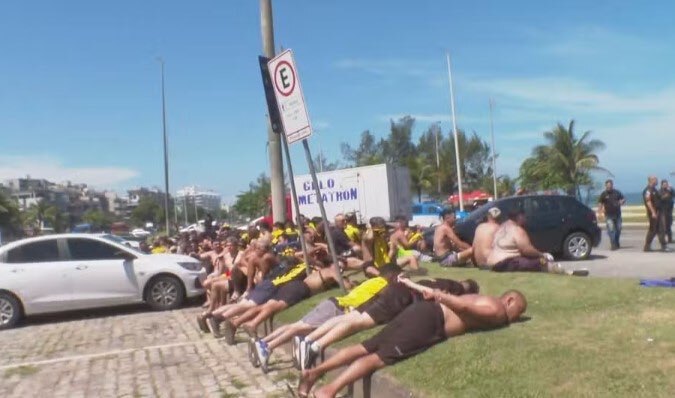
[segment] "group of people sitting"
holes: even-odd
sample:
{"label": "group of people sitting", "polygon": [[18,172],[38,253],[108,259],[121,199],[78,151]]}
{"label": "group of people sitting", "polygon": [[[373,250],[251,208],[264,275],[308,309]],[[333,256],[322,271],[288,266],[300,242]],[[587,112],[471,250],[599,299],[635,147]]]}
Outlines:
{"label": "group of people sitting", "polygon": [[[407,276],[425,273],[418,262],[434,260],[446,267],[471,261],[478,265],[482,250],[462,242],[453,232],[454,213],[443,214],[443,224],[435,231],[433,255],[422,254],[427,250],[421,231],[408,227],[406,217],[398,217],[391,232],[383,218],[373,217],[365,229],[358,227],[353,216],[338,215],[327,229],[339,255],[335,263],[329,255],[324,220],[302,220],[299,228],[288,228],[283,224],[276,224],[271,228],[263,224],[242,234],[222,234],[207,245],[201,244],[199,252],[191,253],[213,267],[204,284],[207,291],[207,302],[197,320],[200,329],[218,338],[223,337],[228,344],[236,344],[236,330],[243,329],[248,335],[249,352],[252,363],[266,372],[272,352],[292,341],[294,361],[303,372],[295,394],[307,397],[318,378],[330,370],[349,365],[336,379],[313,392],[316,397],[333,397],[345,386],[376,370],[413,356],[448,338],[471,331],[499,328],[519,319],[528,306],[525,296],[517,290],[510,290],[497,297],[480,295],[478,283],[473,280],[429,279],[413,282]],[[276,314],[318,293],[334,287],[341,278],[347,291],[321,302],[297,322],[280,327],[263,338],[257,334],[258,327]],[[360,344],[344,348],[316,367],[316,360],[326,348],[346,337],[379,325],[386,325],[380,332]],[[305,248],[298,242],[301,233],[304,238]],[[499,215],[492,212],[490,217],[497,219]],[[495,239],[502,226],[495,229]]]}

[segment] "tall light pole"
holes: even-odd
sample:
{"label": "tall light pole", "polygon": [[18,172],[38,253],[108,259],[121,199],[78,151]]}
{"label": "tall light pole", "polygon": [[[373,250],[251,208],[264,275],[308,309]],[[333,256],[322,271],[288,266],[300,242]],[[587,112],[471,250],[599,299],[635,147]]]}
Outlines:
{"label": "tall light pole", "polygon": [[489,101],[490,130],[491,138],[491,151],[493,174],[493,185],[494,193],[493,191],[494,200],[498,200],[497,183],[497,172],[496,168],[495,145],[494,137],[493,120],[493,110],[494,102],[492,98],[490,98]]}
{"label": "tall light pole", "polygon": [[458,133],[456,123],[455,106],[453,86],[452,76],[451,69],[451,65],[449,53],[446,53],[449,79],[450,96],[451,104],[452,117],[453,131],[455,144],[456,158],[457,177],[458,183],[460,211],[464,211],[463,200],[463,193],[461,171],[460,164],[461,166],[458,138]]}
{"label": "tall light pole", "polygon": [[437,176],[437,190],[440,197],[441,191],[441,182],[440,167],[439,144],[439,136],[441,128],[440,127],[440,122],[437,122],[435,126],[435,146],[436,154]]}
{"label": "tall light pole", "polygon": [[[268,114],[268,152],[270,168],[270,178],[272,201],[272,210],[274,222],[280,221],[285,222],[286,213],[283,163],[280,136],[274,132]],[[275,56],[272,7],[271,0],[260,0],[261,28],[263,51],[264,56],[271,59]]]}
{"label": "tall light pole", "polygon": [[170,235],[169,205],[169,177],[168,154],[168,142],[166,124],[165,88],[164,67],[164,61],[160,56],[158,60],[161,66],[161,85],[162,107],[163,140],[164,162],[165,191],[165,211],[166,231],[167,235]]}

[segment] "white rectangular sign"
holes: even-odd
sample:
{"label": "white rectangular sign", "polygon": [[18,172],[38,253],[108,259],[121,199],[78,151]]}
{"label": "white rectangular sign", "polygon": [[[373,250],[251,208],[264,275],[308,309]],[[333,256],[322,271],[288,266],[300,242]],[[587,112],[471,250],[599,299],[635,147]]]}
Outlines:
{"label": "white rectangular sign", "polygon": [[290,49],[283,52],[268,62],[268,68],[278,106],[286,138],[289,144],[293,143],[311,136],[312,130],[300,83],[299,78],[291,50]]}

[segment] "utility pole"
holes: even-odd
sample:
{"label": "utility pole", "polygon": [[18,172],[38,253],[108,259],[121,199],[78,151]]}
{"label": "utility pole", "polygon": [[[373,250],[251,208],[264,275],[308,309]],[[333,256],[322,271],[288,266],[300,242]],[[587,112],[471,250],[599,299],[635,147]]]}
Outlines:
{"label": "utility pole", "polygon": [[458,137],[458,132],[456,123],[455,106],[453,84],[451,69],[451,65],[449,53],[446,54],[449,80],[450,95],[451,105],[452,119],[454,139],[455,143],[456,161],[457,175],[459,195],[459,200],[460,210],[463,211],[464,210],[463,199],[463,192],[461,170],[461,164],[459,148]]}
{"label": "utility pole", "polygon": [[493,109],[494,103],[491,97],[489,100],[490,131],[491,137],[491,151],[493,174],[493,187],[494,191],[493,192],[494,200],[498,200],[497,183],[497,172],[496,168],[495,147],[494,135],[493,122]]}
{"label": "utility pole", "polygon": [[[285,223],[286,213],[284,175],[280,136],[273,131],[269,116],[267,116],[268,138],[268,152],[270,168],[271,198],[273,218],[274,222],[280,221]],[[261,29],[263,49],[263,55],[271,60],[275,55],[272,5],[271,0],[260,0],[261,25]]]}
{"label": "utility pole", "polygon": [[165,188],[165,212],[166,230],[167,236],[170,235],[169,205],[169,177],[168,154],[168,142],[166,124],[165,90],[164,69],[164,61],[160,56],[159,60],[161,67],[161,85],[162,107],[163,138],[164,164]]}

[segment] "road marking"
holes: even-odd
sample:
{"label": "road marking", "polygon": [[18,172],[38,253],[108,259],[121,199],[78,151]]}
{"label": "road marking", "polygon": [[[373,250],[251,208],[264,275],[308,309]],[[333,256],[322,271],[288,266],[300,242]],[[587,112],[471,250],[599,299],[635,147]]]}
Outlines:
{"label": "road marking", "polygon": [[190,342],[163,344],[129,349],[110,351],[100,353],[79,355],[57,358],[46,360],[34,361],[0,366],[0,371],[19,367],[32,366],[38,366],[70,361],[86,360],[90,360],[95,358],[120,355],[132,353],[139,351],[167,348],[190,346],[202,344],[207,344],[211,342],[215,342],[218,341],[209,339],[206,340]]}

